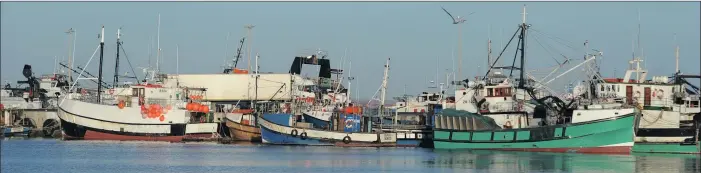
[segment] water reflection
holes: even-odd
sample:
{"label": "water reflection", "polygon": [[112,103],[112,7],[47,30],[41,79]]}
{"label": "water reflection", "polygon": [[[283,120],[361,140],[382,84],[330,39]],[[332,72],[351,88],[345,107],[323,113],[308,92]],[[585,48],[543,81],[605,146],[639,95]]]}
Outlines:
{"label": "water reflection", "polygon": [[456,151],[404,148],[353,148],[286,146],[275,146],[246,143],[224,144],[208,143],[183,143],[83,141],[37,140],[2,140],[2,163],[0,172],[92,172],[115,173],[138,172],[241,172],[245,173],[278,172],[292,173],[299,172],[309,173],[374,172],[430,173],[451,172],[588,172],[594,173],[623,172],[665,173],[672,172],[701,172],[698,155],[646,154],[622,155],[593,155],[562,153],[539,153],[484,151]]}
{"label": "water reflection", "polygon": [[477,170],[487,172],[590,172],[594,173],[611,172],[639,172],[650,173],[673,172],[697,172],[701,171],[701,158],[697,155],[654,154],[614,155],[599,155],[567,153],[540,153],[518,152],[482,151],[463,151],[435,150],[435,157],[423,162],[429,167],[434,167],[442,170],[449,169],[456,169]]}

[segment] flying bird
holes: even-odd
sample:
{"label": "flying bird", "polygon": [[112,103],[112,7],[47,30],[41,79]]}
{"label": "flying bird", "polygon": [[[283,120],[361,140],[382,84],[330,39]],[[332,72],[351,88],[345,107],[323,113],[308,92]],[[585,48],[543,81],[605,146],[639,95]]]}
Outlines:
{"label": "flying bird", "polygon": [[[453,24],[457,24],[465,22],[466,20],[460,16],[454,17],[448,12],[445,8],[441,7],[443,10],[444,11],[450,16],[452,21],[453,21]],[[470,15],[474,13],[474,12],[471,13],[467,15]]]}

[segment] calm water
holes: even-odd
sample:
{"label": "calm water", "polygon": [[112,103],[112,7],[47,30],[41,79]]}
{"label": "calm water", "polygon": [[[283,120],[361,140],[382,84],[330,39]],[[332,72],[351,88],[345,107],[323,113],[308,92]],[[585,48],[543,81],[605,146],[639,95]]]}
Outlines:
{"label": "calm water", "polygon": [[141,172],[194,172],[289,173],[332,173],[355,172],[363,173],[376,172],[427,173],[456,172],[580,172],[602,173],[641,172],[658,173],[681,172],[701,172],[701,160],[694,155],[597,155],[508,152],[470,151],[435,151],[427,149],[403,148],[349,148],[282,146],[271,146],[251,144],[179,143],[138,142],[86,141],[65,141],[50,139],[3,139],[2,143],[1,172],[21,173],[26,172],[89,172],[112,173]]}

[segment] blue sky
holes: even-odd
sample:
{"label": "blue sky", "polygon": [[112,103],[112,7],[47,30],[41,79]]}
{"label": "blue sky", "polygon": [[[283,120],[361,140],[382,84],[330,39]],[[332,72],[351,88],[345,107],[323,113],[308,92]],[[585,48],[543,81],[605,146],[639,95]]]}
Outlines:
{"label": "blue sky", "polygon": [[[699,74],[699,20],[699,2],[2,2],[0,9],[1,62],[2,81],[8,80],[13,82],[21,78],[22,64],[31,64],[37,74],[52,73],[54,56],[68,56],[68,36],[64,32],[69,28],[77,29],[76,62],[84,65],[99,43],[97,36],[101,24],[106,26],[105,76],[113,75],[116,31],[122,25],[124,47],[134,67],[148,66],[149,37],[155,38],[158,12],[161,14],[161,35],[160,42],[165,61],[161,65],[164,72],[175,73],[176,45],[179,45],[180,73],[219,73],[227,51],[228,59],[232,57],[241,37],[245,36],[244,24],[254,24],[252,43],[254,52],[259,52],[261,71],[287,72],[293,56],[319,48],[328,51],[336,68],[347,48],[347,58],[353,61],[352,72],[360,86],[360,98],[369,98],[378,88],[382,79],[383,65],[387,57],[392,57],[388,96],[402,95],[405,84],[408,95],[425,90],[430,80],[434,80],[438,65],[440,82],[444,82],[444,71],[453,67],[452,51],[457,49],[458,29],[440,7],[444,7],[456,16],[475,12],[462,27],[463,45],[463,76],[483,75],[486,63],[487,41],[491,34],[495,57],[501,44],[505,44],[520,22],[522,4],[527,4],[528,21],[540,34],[530,34],[528,38],[527,68],[534,69],[556,65],[554,60],[563,61],[553,50],[579,61],[583,55],[581,44],[588,39],[590,47],[604,52],[602,75],[622,77],[632,55],[631,44],[637,31],[639,8],[642,28],[641,42],[650,75],[668,75],[674,72],[674,49],[677,43],[680,47],[680,69],[687,73]],[[546,36],[560,39],[579,47],[574,49],[569,48]],[[513,56],[513,49],[509,48],[503,59],[510,62]],[[88,67],[96,75],[97,56]],[[123,60],[121,72],[131,71]],[[225,49],[227,32],[232,34]]]}

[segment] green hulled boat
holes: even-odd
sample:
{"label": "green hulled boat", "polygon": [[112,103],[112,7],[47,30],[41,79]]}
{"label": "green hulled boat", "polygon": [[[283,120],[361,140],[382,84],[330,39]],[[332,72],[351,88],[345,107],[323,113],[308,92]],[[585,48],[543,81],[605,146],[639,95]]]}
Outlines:
{"label": "green hulled boat", "polygon": [[648,142],[636,142],[632,148],[632,152],[643,153],[668,153],[691,154],[697,154],[701,151],[698,144],[695,142],[686,143],[672,142],[666,143],[660,142],[656,143]]}
{"label": "green hulled boat", "polygon": [[[462,113],[449,115],[451,110],[445,110],[443,115],[439,115],[437,122],[440,121],[434,131],[434,145],[436,149],[480,149],[522,151],[549,152],[607,153],[629,153],[634,144],[634,134],[635,114],[633,108],[627,109],[578,110],[572,113],[587,116],[596,116],[601,118],[588,121],[577,122],[578,115],[573,117],[573,123],[536,127],[512,129],[490,129],[490,118],[476,114],[462,111]],[[476,130],[463,130],[472,128]],[[612,116],[602,116],[607,114]]]}
{"label": "green hulled boat", "polygon": [[[520,67],[509,66],[500,68],[520,71],[520,76],[518,80],[514,79],[501,73],[490,73],[496,63],[490,61],[490,68],[484,78],[478,81],[467,81],[465,88],[456,91],[455,109],[446,109],[436,117],[434,131],[434,148],[439,149],[507,150],[516,151],[557,152],[600,153],[614,153],[629,154],[634,144],[634,128],[637,124],[635,109],[619,103],[604,101],[592,92],[592,87],[586,87],[588,91],[584,94],[576,94],[582,99],[571,99],[566,103],[557,97],[549,96],[545,93],[537,89],[536,81],[526,77],[524,65],[526,31],[532,26],[525,22],[525,5],[523,22],[506,46],[518,35],[517,53],[520,53]],[[586,54],[584,64],[601,56],[601,51],[596,54]],[[594,83],[598,72],[590,72],[590,84]],[[590,69],[598,69],[595,64],[589,64]],[[514,82],[518,82],[518,86],[511,86]],[[516,64],[516,55],[513,62]]]}

